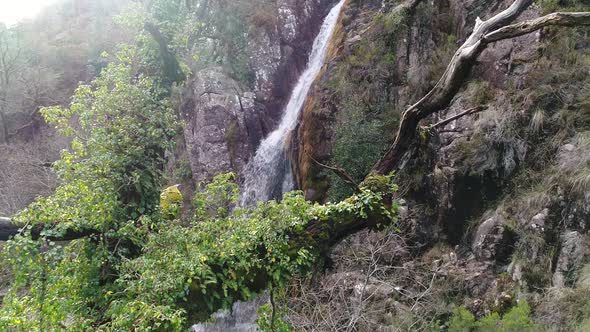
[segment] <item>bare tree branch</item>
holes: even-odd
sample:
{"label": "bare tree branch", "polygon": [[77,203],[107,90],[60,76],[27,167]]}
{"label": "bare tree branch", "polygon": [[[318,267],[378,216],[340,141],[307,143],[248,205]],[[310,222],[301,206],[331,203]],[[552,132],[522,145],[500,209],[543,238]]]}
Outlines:
{"label": "bare tree branch", "polygon": [[160,53],[163,64],[164,73],[169,83],[179,83],[185,80],[185,75],[176,57],[173,53],[168,46],[169,42],[165,36],[161,32],[159,28],[154,24],[150,22],[146,22],[144,25],[145,30],[151,35],[158,44],[160,49]]}
{"label": "bare tree branch", "polygon": [[484,106],[478,106],[469,109],[456,115],[444,120],[430,126],[426,127],[426,129],[435,129],[441,127],[443,127],[449,123],[468,115],[472,115],[473,114],[478,113],[486,109]]}
{"label": "bare tree branch", "polygon": [[534,32],[545,27],[552,26],[574,27],[579,26],[586,26],[590,25],[590,13],[586,12],[556,12],[545,16],[511,25],[503,27],[485,35],[483,39],[485,43],[491,43],[506,39],[513,38]]}

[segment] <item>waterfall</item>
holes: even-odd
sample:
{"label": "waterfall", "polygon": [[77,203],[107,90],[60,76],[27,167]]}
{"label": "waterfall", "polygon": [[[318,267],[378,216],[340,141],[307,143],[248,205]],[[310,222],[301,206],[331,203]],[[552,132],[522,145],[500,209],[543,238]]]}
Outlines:
{"label": "waterfall", "polygon": [[285,157],[285,144],[288,136],[296,126],[298,118],[312,84],[316,78],[324,63],[330,40],[335,29],[341,9],[346,0],[342,0],[334,6],[325,19],[321,27],[320,31],[313,44],[307,67],[300,77],[285,108],[283,117],[278,128],[262,141],[255,155],[246,167],[244,173],[245,179],[241,201],[244,206],[251,205],[259,201],[267,201],[274,198],[279,198],[281,194],[294,188],[293,178],[289,164]]}
{"label": "waterfall", "polygon": [[[289,102],[285,108],[283,118],[278,128],[263,140],[254,157],[246,167],[244,172],[245,178],[244,188],[241,200],[243,206],[253,205],[258,201],[266,201],[273,198],[278,198],[280,194],[294,189],[293,177],[290,166],[284,156],[285,143],[288,136],[296,126],[299,115],[312,84],[323,66],[331,37],[335,29],[342,6],[346,0],[341,0],[329,13],[325,19],[319,33],[314,42],[306,70],[302,74],[291,95]],[[192,332],[230,332],[249,332],[257,330],[256,319],[258,307],[268,301],[268,296],[260,296],[252,301],[235,303],[231,311],[222,311],[215,314],[215,322],[207,324],[197,324],[192,327]]]}

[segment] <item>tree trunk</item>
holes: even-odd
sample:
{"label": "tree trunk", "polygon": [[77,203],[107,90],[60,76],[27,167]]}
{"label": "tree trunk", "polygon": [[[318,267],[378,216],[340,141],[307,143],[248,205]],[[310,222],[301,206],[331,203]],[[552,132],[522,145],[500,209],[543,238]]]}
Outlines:
{"label": "tree trunk", "polygon": [[[0,217],[0,241],[5,241],[9,240],[16,235],[24,233],[24,225],[15,224],[11,218],[4,217]],[[99,231],[93,230],[81,230],[77,231],[69,230],[66,233],[60,236],[47,237],[47,239],[52,240],[69,241],[86,237],[93,235],[101,234]],[[37,225],[31,229],[31,235],[34,240],[41,238],[41,233],[45,227],[44,225]]]}
{"label": "tree trunk", "polygon": [[0,91],[0,121],[2,124],[2,143],[8,144],[9,142],[8,124],[6,118],[6,113],[7,95],[6,91],[8,84],[7,72],[2,77],[2,82],[0,82],[0,89],[3,91]]}
{"label": "tree trunk", "polygon": [[8,144],[10,140],[9,135],[8,129],[8,125],[5,114],[4,107],[0,107],[0,121],[2,124],[2,143],[7,144]]}

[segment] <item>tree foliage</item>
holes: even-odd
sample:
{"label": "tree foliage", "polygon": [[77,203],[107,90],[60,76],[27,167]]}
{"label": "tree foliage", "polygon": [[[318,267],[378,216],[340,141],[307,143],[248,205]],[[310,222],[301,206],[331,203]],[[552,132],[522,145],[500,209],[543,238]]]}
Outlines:
{"label": "tree foliage", "polygon": [[16,281],[11,292],[5,301],[0,318],[5,327],[16,326],[28,330],[52,330],[64,325],[75,330],[94,329],[120,331],[134,330],[179,331],[191,323],[205,320],[217,309],[230,307],[235,301],[251,299],[255,294],[268,287],[283,287],[293,276],[307,273],[318,259],[319,241],[330,241],[330,228],[321,229],[314,237],[309,228],[312,223],[329,226],[331,220],[336,220],[337,224],[360,223],[375,213],[383,218],[394,219],[396,208],[387,204],[386,196],[397,187],[386,183],[385,192],[372,192],[370,186],[364,187],[361,193],[337,204],[320,205],[308,203],[300,192],[287,194],[281,202],[270,201],[251,208],[235,208],[239,192],[232,173],[219,176],[194,197],[195,217],[190,221],[168,221],[156,213],[106,229],[98,237],[76,240],[66,245],[46,241],[33,241],[28,235],[19,236],[8,243],[4,254],[12,268]]}
{"label": "tree foliage", "polygon": [[[281,202],[266,202],[252,208],[237,208],[239,190],[232,174],[218,176],[211,184],[201,186],[194,199],[195,212],[193,220],[172,220],[159,206],[165,150],[171,148],[177,125],[169,95],[170,91],[159,78],[144,73],[142,46],[123,45],[115,56],[107,56],[111,62],[91,84],[78,86],[69,108],[49,107],[41,111],[46,121],[71,138],[71,147],[64,151],[55,168],[61,183],[53,195],[39,199],[14,218],[23,226],[23,232],[5,244],[2,257],[14,280],[0,310],[0,327],[4,329],[34,331],[68,330],[143,331],[180,331],[192,323],[207,319],[214,310],[231,306],[235,301],[248,299],[267,287],[282,287],[295,275],[306,273],[331,243],[357,227],[372,225],[368,220],[393,220],[396,206],[391,203],[391,193],[396,190],[389,177],[377,176],[362,187],[361,192],[337,204],[314,205],[304,200],[302,193],[287,194]],[[68,242],[52,242],[72,230],[84,233],[86,237]],[[43,229],[38,239],[32,231],[39,224]]]}

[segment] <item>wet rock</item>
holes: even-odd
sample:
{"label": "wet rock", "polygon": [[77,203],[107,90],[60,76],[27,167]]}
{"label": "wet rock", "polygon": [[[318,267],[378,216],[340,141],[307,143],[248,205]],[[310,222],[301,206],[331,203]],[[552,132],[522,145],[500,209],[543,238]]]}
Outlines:
{"label": "wet rock", "polygon": [[300,73],[307,65],[308,54],[325,15],[336,1],[304,0],[277,0],[277,21],[262,27],[257,27],[248,31],[248,43],[246,51],[250,56],[249,65],[254,75],[252,83],[238,82],[220,68],[208,68],[196,73],[191,77],[182,97],[181,117],[185,123],[184,134],[194,181],[198,182],[209,179],[220,172],[233,171],[239,173],[254,153],[262,138],[274,129],[282,114],[282,107],[290,96],[290,92]]}

